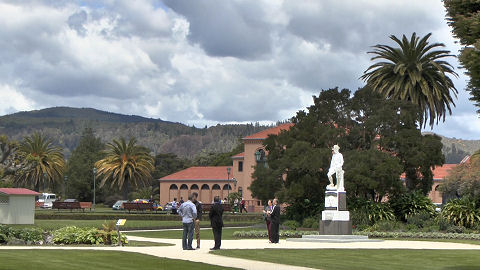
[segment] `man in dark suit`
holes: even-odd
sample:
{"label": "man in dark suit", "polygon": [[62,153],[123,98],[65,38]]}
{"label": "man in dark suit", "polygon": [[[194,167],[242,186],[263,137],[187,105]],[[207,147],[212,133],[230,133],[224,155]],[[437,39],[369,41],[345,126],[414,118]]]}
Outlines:
{"label": "man in dark suit", "polygon": [[272,239],[272,243],[279,243],[279,235],[280,215],[280,207],[278,204],[278,199],[274,199],[273,201],[273,205],[272,212],[270,216],[271,222],[271,229]]}
{"label": "man in dark suit", "polygon": [[220,249],[221,243],[222,228],[224,224],[223,223],[223,218],[222,220],[223,212],[223,208],[221,204],[220,203],[220,199],[217,195],[214,199],[214,203],[211,207],[209,214],[210,219],[214,237],[215,245],[211,250],[216,250]]}

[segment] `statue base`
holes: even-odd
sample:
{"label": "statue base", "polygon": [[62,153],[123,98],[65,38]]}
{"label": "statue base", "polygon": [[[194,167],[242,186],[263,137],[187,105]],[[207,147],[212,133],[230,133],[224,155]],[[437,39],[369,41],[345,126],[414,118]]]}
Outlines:
{"label": "statue base", "polygon": [[346,196],[346,192],[342,190],[343,191],[331,190],[327,190],[325,193],[325,209],[322,213],[322,218],[320,221],[320,235],[352,235],[352,223],[350,219],[349,211],[347,211]]}

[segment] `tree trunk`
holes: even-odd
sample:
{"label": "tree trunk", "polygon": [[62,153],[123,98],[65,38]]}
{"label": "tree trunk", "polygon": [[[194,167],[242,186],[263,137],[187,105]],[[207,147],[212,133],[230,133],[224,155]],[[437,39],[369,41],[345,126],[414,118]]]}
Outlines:
{"label": "tree trunk", "polygon": [[127,178],[124,182],[123,187],[123,194],[124,192],[123,196],[125,200],[128,200],[129,188],[129,182]]}

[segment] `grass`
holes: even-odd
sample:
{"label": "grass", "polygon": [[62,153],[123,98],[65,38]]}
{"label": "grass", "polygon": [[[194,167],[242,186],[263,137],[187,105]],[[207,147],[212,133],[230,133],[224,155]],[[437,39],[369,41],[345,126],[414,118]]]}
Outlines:
{"label": "grass", "polygon": [[440,242],[445,242],[456,243],[467,244],[480,245],[480,240],[475,240],[455,239],[442,239],[434,238],[436,239],[422,238],[381,238],[384,240],[392,240],[411,241],[421,241]]}
{"label": "grass", "polygon": [[30,269],[34,270],[41,269],[58,269],[67,270],[88,269],[92,270],[96,269],[107,270],[126,270],[137,269],[148,270],[153,269],[157,270],[162,269],[169,270],[198,269],[202,270],[233,269],[201,263],[162,258],[142,254],[117,251],[55,250],[0,250],[0,270],[23,269]]}
{"label": "grass", "polygon": [[308,249],[301,250],[296,249],[273,249],[251,250],[240,250],[220,250],[212,252],[213,254],[232,257],[270,262],[329,270],[371,269],[374,270],[387,269],[391,270],[402,269],[415,269],[434,270],[438,269],[447,270],[470,270],[479,269],[480,265],[480,251],[470,250],[415,250],[393,249]]}
{"label": "grass", "polygon": [[[34,225],[11,225],[18,227],[36,227],[51,231],[64,227],[68,226],[87,227],[91,227],[102,228],[102,224],[105,223],[105,220],[46,220],[36,219]],[[154,229],[177,228],[182,228],[181,221],[170,221],[148,220],[129,220],[127,215],[127,221],[121,229]],[[229,226],[234,226],[238,224],[254,224],[249,222],[237,222],[229,221],[224,223]],[[209,221],[202,221],[201,226],[207,227],[211,226]]]}
{"label": "grass", "polygon": [[173,246],[173,244],[168,243],[164,243],[145,241],[141,241],[129,240],[127,245],[125,246],[134,247],[144,247],[161,246]]}
{"label": "grass", "polygon": [[[127,235],[134,236],[154,238],[177,239],[182,239],[182,231],[176,230],[171,230],[169,231],[163,231],[141,232],[127,232]],[[222,240],[238,240],[238,238],[233,237],[233,233],[236,231],[250,230],[253,228],[223,228],[222,235]],[[213,240],[213,233],[211,229],[201,230],[201,239],[208,240]]]}

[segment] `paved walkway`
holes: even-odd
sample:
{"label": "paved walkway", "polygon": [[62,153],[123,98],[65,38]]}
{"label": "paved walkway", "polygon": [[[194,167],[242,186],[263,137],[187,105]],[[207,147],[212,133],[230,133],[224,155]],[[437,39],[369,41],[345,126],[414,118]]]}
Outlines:
{"label": "paved walkway", "polygon": [[[56,246],[50,247],[1,246],[0,250],[5,249],[41,249],[98,250],[111,250],[141,253],[161,257],[199,262],[227,267],[234,267],[243,269],[260,270],[268,269],[283,270],[304,270],[312,268],[299,267],[244,259],[233,258],[210,254],[208,249],[213,246],[213,240],[202,240],[202,249],[191,251],[185,251],[181,249],[181,239],[170,239],[148,238],[132,236],[128,236],[128,240],[157,242],[174,244],[174,246],[140,247],[69,247]],[[390,240],[379,242],[327,243],[299,242],[288,242],[283,240],[278,244],[269,244],[267,240],[224,240],[222,243],[222,248],[227,249],[263,249],[267,248],[278,249],[377,249],[442,249],[471,250],[480,250],[480,245],[465,244],[444,242],[413,241]]]}

